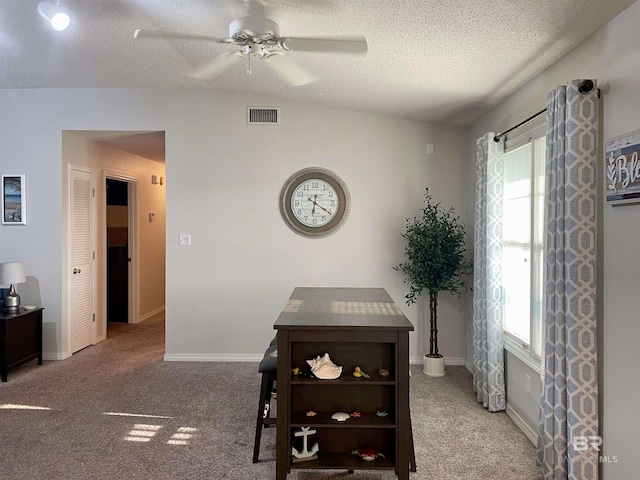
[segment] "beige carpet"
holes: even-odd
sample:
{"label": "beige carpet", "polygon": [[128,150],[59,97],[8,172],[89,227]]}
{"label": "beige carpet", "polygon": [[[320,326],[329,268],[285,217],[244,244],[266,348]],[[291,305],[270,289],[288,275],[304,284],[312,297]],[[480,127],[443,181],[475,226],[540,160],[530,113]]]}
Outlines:
{"label": "beige carpet", "polygon": [[[251,463],[260,376],[255,363],[220,363],[164,362],[164,323],[161,317],[135,325],[121,324],[111,328],[106,341],[77,353],[69,359],[38,366],[33,362],[9,372],[9,382],[0,384],[0,479],[23,480],[211,479],[247,480],[275,478],[275,428],[264,430],[259,464]],[[410,383],[412,416],[418,472],[410,474],[412,479],[447,480],[473,479],[494,480],[540,480],[542,476],[534,465],[534,447],[504,413],[490,414],[477,404],[471,390],[471,375],[462,367],[449,367],[444,378],[428,378],[415,366]],[[351,475],[344,471],[320,471],[298,470],[288,475],[291,480],[313,480],[341,478],[383,480],[395,478],[392,472],[358,471]]]}

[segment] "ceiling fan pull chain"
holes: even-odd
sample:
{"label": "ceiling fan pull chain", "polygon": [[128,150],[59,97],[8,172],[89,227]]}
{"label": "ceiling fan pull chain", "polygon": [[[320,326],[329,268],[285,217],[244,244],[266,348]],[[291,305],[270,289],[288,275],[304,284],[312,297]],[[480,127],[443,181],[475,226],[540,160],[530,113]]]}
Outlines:
{"label": "ceiling fan pull chain", "polygon": [[247,73],[249,75],[251,75],[251,55],[247,55],[248,62]]}

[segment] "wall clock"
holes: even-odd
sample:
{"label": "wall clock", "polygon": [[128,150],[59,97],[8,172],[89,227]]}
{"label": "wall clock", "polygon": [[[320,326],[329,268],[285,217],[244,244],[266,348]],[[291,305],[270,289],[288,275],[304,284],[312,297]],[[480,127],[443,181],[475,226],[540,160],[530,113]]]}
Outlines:
{"label": "wall clock", "polygon": [[332,234],[340,228],[346,220],[350,209],[350,198],[348,190],[343,181],[334,173],[329,170],[318,167],[312,167],[295,172],[285,183],[280,194],[280,210],[286,225],[299,235],[311,238],[321,238]]}

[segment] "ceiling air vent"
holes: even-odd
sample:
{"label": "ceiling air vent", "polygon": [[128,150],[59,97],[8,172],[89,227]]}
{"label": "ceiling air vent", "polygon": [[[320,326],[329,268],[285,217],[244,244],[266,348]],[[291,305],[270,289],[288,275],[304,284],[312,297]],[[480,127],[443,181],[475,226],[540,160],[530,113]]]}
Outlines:
{"label": "ceiling air vent", "polygon": [[278,125],[280,122],[279,107],[247,107],[247,123],[250,125]]}

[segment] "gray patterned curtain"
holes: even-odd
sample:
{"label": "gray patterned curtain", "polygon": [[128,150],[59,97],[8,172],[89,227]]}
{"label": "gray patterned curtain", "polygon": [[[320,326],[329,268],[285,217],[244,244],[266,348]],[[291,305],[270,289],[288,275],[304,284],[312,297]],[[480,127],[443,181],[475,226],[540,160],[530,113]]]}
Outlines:
{"label": "gray patterned curtain", "polygon": [[584,94],[579,93],[580,81],[576,80],[549,93],[547,112],[547,200],[545,312],[545,377],[541,396],[538,451],[538,464],[542,467],[545,479],[561,480],[568,479],[593,480],[598,478],[599,452],[597,448],[598,418],[596,330],[596,205],[597,110],[598,102],[596,89]]}
{"label": "gray patterned curtain", "polygon": [[477,140],[475,223],[474,234],[474,292],[473,315],[473,388],[479,402],[491,411],[498,411],[506,409],[504,378],[504,370],[501,263],[502,250],[501,246],[502,234],[501,230],[502,212],[502,176],[503,168],[502,155],[504,147],[503,141],[494,142],[494,133],[488,133]]}

